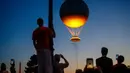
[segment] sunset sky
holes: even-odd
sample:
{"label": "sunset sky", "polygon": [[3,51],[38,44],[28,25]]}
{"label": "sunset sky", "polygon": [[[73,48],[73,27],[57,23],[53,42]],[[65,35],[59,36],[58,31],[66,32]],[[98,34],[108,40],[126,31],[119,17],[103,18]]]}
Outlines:
{"label": "sunset sky", "polygon": [[[74,73],[74,72],[76,68],[76,57],[75,55],[76,49],[78,49],[79,67],[77,67],[83,69],[86,63],[86,58],[91,58],[95,59],[101,56],[101,47],[107,47],[108,49],[108,57],[112,58],[115,65],[116,61],[115,59],[116,55],[116,54],[120,54],[124,56],[125,58],[125,62],[123,62],[127,65],[130,65],[130,0],[83,0],[88,4],[89,10],[90,12],[89,17],[87,22],[83,28],[80,35],[81,41],[77,44],[77,48],[76,48],[70,40],[71,36],[67,29],[61,20],[59,15],[59,11],[61,4],[65,1],[63,0],[52,0],[54,1],[53,6],[53,18],[54,26],[56,33],[56,38],[54,39],[54,43],[55,53],[59,53],[63,54],[70,64],[68,68],[65,69],[65,73]],[[18,64],[21,60],[22,64],[22,69],[23,73],[27,62],[29,59],[31,55],[35,54],[35,48],[33,47],[32,40],[32,33],[35,28],[38,27],[36,23],[37,18],[41,17],[44,19],[45,25],[46,27],[48,23],[48,0],[0,0],[0,52],[0,65],[3,61],[7,65],[7,69],[9,69],[10,65],[9,64],[11,58],[14,58],[16,61],[16,68],[18,71]],[[94,64],[95,66],[95,62],[94,60]]]}

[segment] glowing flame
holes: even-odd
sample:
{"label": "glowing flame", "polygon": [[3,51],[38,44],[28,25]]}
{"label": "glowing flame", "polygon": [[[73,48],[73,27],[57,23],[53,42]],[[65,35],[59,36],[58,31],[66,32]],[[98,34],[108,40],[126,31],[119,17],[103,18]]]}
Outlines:
{"label": "glowing flame", "polygon": [[74,15],[72,16],[66,16],[62,18],[62,20],[67,27],[74,28],[78,28],[84,25],[86,22],[88,18],[84,16]]}

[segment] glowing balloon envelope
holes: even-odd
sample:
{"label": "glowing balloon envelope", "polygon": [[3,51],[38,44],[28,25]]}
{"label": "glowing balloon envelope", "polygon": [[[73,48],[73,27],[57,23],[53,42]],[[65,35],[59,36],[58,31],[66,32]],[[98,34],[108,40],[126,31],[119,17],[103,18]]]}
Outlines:
{"label": "glowing balloon envelope", "polygon": [[61,5],[60,12],[60,17],[63,22],[68,29],[72,36],[71,41],[75,42],[79,42],[80,40],[80,38],[78,37],[82,28],[85,24],[88,19],[89,11],[87,4],[83,2],[85,1],[82,0],[67,0]]}

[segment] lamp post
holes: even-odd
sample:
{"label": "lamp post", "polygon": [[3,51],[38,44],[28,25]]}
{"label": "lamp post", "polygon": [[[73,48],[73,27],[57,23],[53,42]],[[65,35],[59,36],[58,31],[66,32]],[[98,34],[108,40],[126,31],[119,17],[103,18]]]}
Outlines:
{"label": "lamp post", "polygon": [[[56,34],[53,26],[53,0],[49,0],[49,9],[48,22],[48,26],[53,32],[55,38]],[[51,53],[52,61],[53,69],[53,73],[54,73],[54,69],[53,56],[54,47],[52,46],[54,45],[53,38],[50,38],[50,43],[51,47],[50,45],[51,49]]]}
{"label": "lamp post", "polygon": [[[51,30],[52,29],[54,36],[55,37],[56,36],[53,24],[53,0],[49,0],[49,11],[48,22],[48,26]],[[54,45],[53,40],[53,38],[49,38],[51,39],[50,43],[51,41],[50,46],[51,44],[51,50],[53,51],[54,50],[53,45]]]}

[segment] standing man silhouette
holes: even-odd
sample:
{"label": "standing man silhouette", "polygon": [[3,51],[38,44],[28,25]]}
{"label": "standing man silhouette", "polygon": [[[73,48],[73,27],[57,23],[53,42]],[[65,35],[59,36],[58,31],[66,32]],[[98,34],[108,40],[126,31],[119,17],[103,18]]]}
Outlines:
{"label": "standing man silhouette", "polygon": [[102,52],[102,57],[101,57],[97,59],[96,60],[96,66],[101,69],[102,72],[105,73],[110,73],[112,69],[113,65],[113,63],[112,59],[107,57],[108,49],[106,47],[102,47],[101,54]]}
{"label": "standing man silhouette", "polygon": [[53,37],[53,33],[51,29],[48,28],[43,26],[44,22],[42,18],[38,18],[37,21],[37,23],[39,27],[34,30],[33,33],[32,38],[34,47],[35,47],[37,53],[38,65],[38,73],[52,73],[53,71],[52,61],[51,52],[50,37],[51,39]]}

